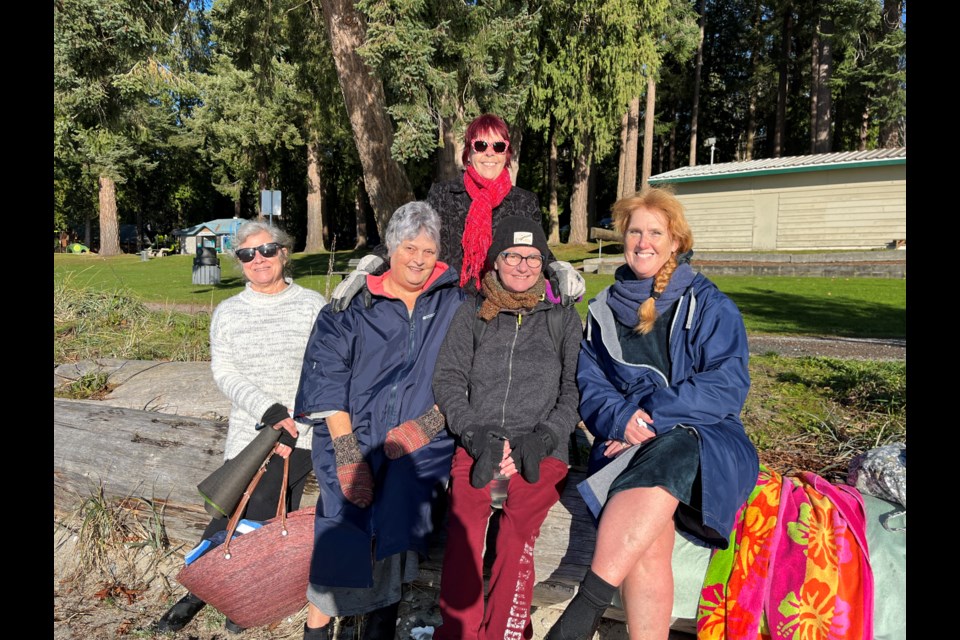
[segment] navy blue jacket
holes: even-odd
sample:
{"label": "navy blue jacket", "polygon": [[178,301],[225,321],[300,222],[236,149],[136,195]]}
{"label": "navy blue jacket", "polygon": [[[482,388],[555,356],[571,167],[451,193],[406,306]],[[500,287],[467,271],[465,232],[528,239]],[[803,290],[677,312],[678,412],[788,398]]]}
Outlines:
{"label": "navy blue jacket", "polygon": [[[433,406],[432,377],[437,356],[451,320],[466,295],[458,286],[458,273],[449,267],[417,299],[411,315],[401,300],[373,294],[368,309],[362,296],[356,296],[345,311],[333,314],[329,304],[321,310],[307,346],[295,406],[296,415],[314,416],[312,455],[320,492],[316,513],[315,544],[310,574],[311,583],[332,587],[371,587],[373,562],[411,549],[425,555],[432,530],[431,505],[444,494],[455,443],[444,429],[428,445],[396,460],[389,460],[382,449],[388,429],[420,416]],[[362,509],[344,499],[337,477],[332,441],[323,415],[336,411],[348,411],[356,437],[374,476],[374,502]]]}
{"label": "navy blue jacket", "polygon": [[627,363],[622,359],[613,314],[607,303],[607,288],[590,302],[585,334],[578,363],[578,384],[581,394],[580,415],[595,437],[589,468],[591,475],[612,460],[603,456],[604,440],[623,440],[628,420],[641,407],[654,419],[649,428],[659,434],[682,424],[694,428],[699,437],[701,462],[703,523],[725,538],[730,534],[736,512],[756,484],[759,468],[757,451],[746,434],[740,416],[750,385],[748,368],[749,352],[743,319],[735,304],[704,276],[698,273],[680,299],[669,332],[670,379],[653,366]]}

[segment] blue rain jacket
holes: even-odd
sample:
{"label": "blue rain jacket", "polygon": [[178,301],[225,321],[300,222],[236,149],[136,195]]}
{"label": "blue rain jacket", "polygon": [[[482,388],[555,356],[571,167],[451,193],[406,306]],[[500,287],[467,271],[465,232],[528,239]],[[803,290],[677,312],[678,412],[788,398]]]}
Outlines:
{"label": "blue rain jacket", "polygon": [[756,483],[759,470],[757,451],[745,432],[740,416],[750,385],[748,366],[749,355],[746,333],[741,314],[733,302],[702,274],[697,274],[680,299],[669,331],[670,380],[658,368],[624,362],[618,340],[613,313],[607,303],[608,289],[603,290],[590,304],[578,368],[578,384],[581,394],[580,411],[582,419],[595,438],[591,452],[589,472],[593,474],[612,460],[603,456],[603,442],[609,439],[623,440],[627,422],[638,408],[642,408],[654,419],[649,428],[659,434],[680,425],[692,427],[699,435],[702,482],[703,523],[727,539],[732,529],[735,515]]}
{"label": "blue rain jacket", "polygon": [[350,414],[352,426],[374,477],[374,502],[363,510],[345,499],[338,481],[331,437],[324,418],[314,418],[312,457],[320,492],[316,510],[315,543],[310,572],[310,583],[332,587],[371,587],[373,562],[411,549],[425,555],[432,527],[432,503],[443,498],[455,443],[445,429],[419,450],[395,460],[388,460],[382,448],[388,430],[425,413],[433,405],[432,378],[436,358],[450,322],[466,295],[458,286],[457,271],[438,261],[437,268],[447,269],[418,297],[411,315],[402,301],[372,293],[368,307],[363,294],[354,297],[348,309],[334,314],[329,304],[321,310],[306,349],[295,409],[297,416],[345,411]]}

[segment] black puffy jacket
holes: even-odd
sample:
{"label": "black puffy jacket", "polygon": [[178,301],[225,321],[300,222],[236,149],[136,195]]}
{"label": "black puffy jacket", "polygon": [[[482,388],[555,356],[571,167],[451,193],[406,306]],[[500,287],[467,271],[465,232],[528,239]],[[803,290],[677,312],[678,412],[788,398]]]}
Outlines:
{"label": "black puffy jacket", "polygon": [[[439,258],[455,269],[459,273],[462,269],[463,255],[462,240],[467,216],[472,200],[466,189],[462,177],[433,184],[425,200],[439,213],[441,221],[441,244]],[[531,192],[514,186],[508,193],[500,205],[493,209],[492,226],[494,230],[499,221],[510,216],[527,217],[539,223],[541,222],[541,213],[536,195]]]}

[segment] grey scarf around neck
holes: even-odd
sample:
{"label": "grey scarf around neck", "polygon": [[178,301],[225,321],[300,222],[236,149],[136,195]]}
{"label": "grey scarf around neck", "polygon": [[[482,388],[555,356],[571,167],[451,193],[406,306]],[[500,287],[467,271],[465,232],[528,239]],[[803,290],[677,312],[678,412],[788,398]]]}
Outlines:
{"label": "grey scarf around neck", "polygon": [[[615,282],[610,287],[607,302],[618,322],[633,327],[638,321],[638,308],[651,296],[653,289],[654,277],[638,279],[628,265],[624,264],[615,271]],[[686,290],[692,282],[697,273],[685,262],[677,266],[667,286],[655,303],[657,313],[661,314],[671,306]]]}

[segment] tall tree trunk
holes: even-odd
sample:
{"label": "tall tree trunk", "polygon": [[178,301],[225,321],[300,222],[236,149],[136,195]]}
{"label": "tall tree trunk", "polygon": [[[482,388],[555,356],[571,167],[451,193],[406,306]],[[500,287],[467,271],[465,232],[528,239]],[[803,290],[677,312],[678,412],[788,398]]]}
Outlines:
{"label": "tall tree trunk", "polygon": [[867,150],[867,146],[869,138],[870,128],[870,111],[869,106],[865,107],[861,116],[861,125],[859,131],[859,139],[858,150],[863,151]]}
{"label": "tall tree trunk", "polygon": [[758,95],[761,86],[765,85],[758,76],[760,53],[762,45],[762,25],[761,21],[762,11],[760,0],[755,0],[755,10],[752,28],[754,36],[749,59],[750,78],[748,104],[748,119],[745,134],[745,144],[743,160],[751,160],[753,156],[757,125],[756,118]]}
{"label": "tall tree trunk", "polygon": [[817,115],[818,113],[817,104],[820,94],[819,90],[820,72],[819,60],[820,44],[819,27],[814,32],[813,40],[811,47],[811,80],[809,114],[809,153],[815,154],[817,134]]}
{"label": "tall tree trunk", "polygon": [[[904,145],[901,139],[900,122],[889,114],[883,103],[881,103],[877,115],[880,121],[879,138],[879,147],[884,148],[892,148]],[[900,28],[903,12],[903,0],[883,0],[883,5],[881,31],[881,38],[885,38]],[[899,56],[895,54],[887,54],[884,72],[888,76],[882,89],[887,96],[895,96],[898,91],[896,73],[899,63]]]}
{"label": "tall tree trunk", "polygon": [[437,162],[435,170],[436,181],[445,181],[454,179],[458,177],[462,168],[460,157],[462,153],[462,138],[456,135],[455,125],[457,121],[456,116],[448,116],[441,119],[440,126],[440,132],[443,145],[436,154]]}
{"label": "tall tree trunk", "polygon": [[548,144],[549,148],[548,173],[548,196],[549,200],[548,211],[550,222],[550,231],[547,244],[554,245],[560,244],[559,226],[559,215],[558,196],[557,192],[558,186],[558,151],[556,142],[555,121],[551,115]]}
{"label": "tall tree trunk", "polygon": [[508,129],[510,136],[510,144],[512,152],[510,166],[510,173],[512,184],[516,184],[518,176],[522,150],[523,136],[523,125],[518,116],[518,121],[512,125],[508,125]]}
{"label": "tall tree trunk", "polygon": [[677,131],[679,127],[680,117],[678,112],[675,112],[674,125],[671,129],[670,134],[670,139],[667,170],[673,170],[676,166]]}
{"label": "tall tree trunk", "polygon": [[635,193],[637,189],[637,159],[639,147],[639,135],[640,99],[639,95],[630,100],[626,117],[626,124],[625,147],[622,155],[623,157],[621,171],[620,189],[617,194],[619,198]]}
{"label": "tall tree trunk", "polygon": [[792,4],[789,0],[783,4],[783,10],[781,38],[781,53],[778,65],[778,83],[776,113],[771,153],[773,157],[781,157],[784,151],[784,138],[786,123],[786,108],[788,96],[788,78],[790,57],[792,53],[791,49],[793,16]]}
{"label": "tall tree trunk", "polygon": [[366,225],[366,200],[363,180],[359,180],[357,185],[354,210],[355,216],[355,222],[356,240],[355,249],[362,249],[368,247],[368,241]]}
{"label": "tall tree trunk", "polygon": [[699,99],[703,58],[703,51],[706,19],[705,14],[705,8],[706,0],[699,0],[698,10],[700,29],[699,36],[699,40],[696,57],[695,68],[693,94],[693,98],[691,110],[691,130],[689,160],[689,166],[695,166],[697,162],[698,123],[699,105]]}
{"label": "tall tree trunk", "polygon": [[819,49],[817,59],[817,96],[815,104],[815,133],[813,153],[829,153],[832,149],[832,99],[831,94],[833,61],[832,50],[834,31],[834,23],[831,17],[823,17],[820,21],[819,36],[817,40],[819,44]]}
{"label": "tall tree trunk", "polygon": [[643,153],[641,183],[641,188],[646,187],[652,171],[652,159],[654,140],[655,106],[656,90],[656,81],[654,75],[650,74],[647,79],[646,111],[644,117],[645,128],[644,133]]}
{"label": "tall tree trunk", "polygon": [[665,148],[666,144],[662,136],[660,142],[656,147],[657,173],[660,173],[664,172],[664,156]]}
{"label": "tall tree trunk", "polygon": [[121,254],[119,243],[117,203],[116,198],[116,185],[114,180],[106,175],[100,175],[99,180],[99,215],[100,241],[99,254],[103,256],[112,256]]}
{"label": "tall tree trunk", "polygon": [[315,140],[307,143],[307,235],[304,249],[306,253],[317,253],[325,250],[324,234],[323,197],[322,168],[319,161],[319,143]]}
{"label": "tall tree trunk", "polygon": [[365,188],[373,210],[379,234],[383,237],[390,216],[400,206],[414,199],[413,191],[407,176],[390,153],[394,132],[386,108],[386,100],[382,82],[361,59],[356,50],[365,42],[366,24],[351,0],[320,0],[339,80],[363,172]]}
{"label": "tall tree trunk", "polygon": [[567,244],[585,244],[588,239],[588,229],[587,224],[588,216],[589,180],[592,157],[592,141],[589,135],[584,134],[582,138],[582,151],[575,156],[574,175],[570,204],[570,235]]}
{"label": "tall tree trunk", "polygon": [[596,195],[597,191],[597,173],[591,170],[588,175],[587,224],[588,233],[587,238],[589,242],[589,229],[595,225],[598,218],[597,213],[597,199]]}
{"label": "tall tree trunk", "polygon": [[[266,190],[272,190],[269,180],[269,175],[266,158],[264,154],[257,154],[257,179],[259,191],[256,198],[258,214],[261,219],[269,215],[262,210],[262,193]],[[272,223],[272,215],[268,218]]]}
{"label": "tall tree trunk", "polygon": [[629,115],[629,106],[621,118],[620,141],[620,148],[618,164],[618,181],[616,194],[618,199],[623,197],[624,189],[624,182],[625,166],[627,150],[627,135]]}

